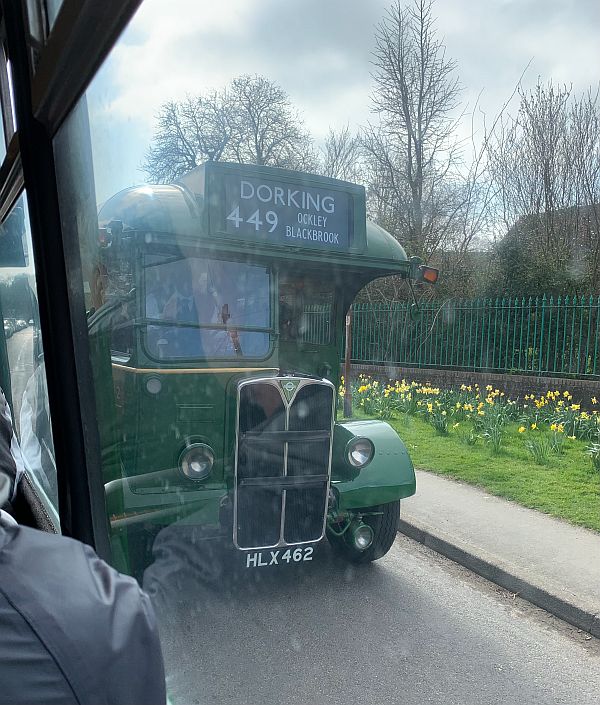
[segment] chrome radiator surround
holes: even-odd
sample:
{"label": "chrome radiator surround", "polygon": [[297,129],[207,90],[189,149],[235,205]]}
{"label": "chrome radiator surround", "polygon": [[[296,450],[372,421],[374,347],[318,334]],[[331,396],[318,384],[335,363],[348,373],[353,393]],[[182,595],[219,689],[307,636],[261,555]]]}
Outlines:
{"label": "chrome radiator surround", "polygon": [[331,460],[335,404],[335,387],[330,381],[301,377],[285,376],[245,380],[238,384],[237,395],[233,522],[233,543],[240,550],[257,550],[315,543],[323,538],[325,532],[328,497],[331,475]]}

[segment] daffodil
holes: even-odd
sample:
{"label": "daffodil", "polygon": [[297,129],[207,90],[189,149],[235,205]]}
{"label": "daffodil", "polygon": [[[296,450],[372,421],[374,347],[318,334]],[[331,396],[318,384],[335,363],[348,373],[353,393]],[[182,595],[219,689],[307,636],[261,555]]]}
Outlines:
{"label": "daffodil", "polygon": [[531,430],[536,430],[537,428],[537,423],[532,423],[531,426]]}
{"label": "daffodil", "polygon": [[527,429],[523,426],[520,426],[518,430],[519,433],[524,433],[526,430]]}

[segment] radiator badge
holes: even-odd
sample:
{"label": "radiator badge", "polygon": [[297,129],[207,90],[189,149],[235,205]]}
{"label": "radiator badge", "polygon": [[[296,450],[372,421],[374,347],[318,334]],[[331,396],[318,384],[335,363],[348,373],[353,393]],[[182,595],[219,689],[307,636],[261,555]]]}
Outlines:
{"label": "radiator badge", "polygon": [[298,386],[299,382],[298,380],[287,380],[281,384],[282,388],[286,397],[288,403],[290,402]]}

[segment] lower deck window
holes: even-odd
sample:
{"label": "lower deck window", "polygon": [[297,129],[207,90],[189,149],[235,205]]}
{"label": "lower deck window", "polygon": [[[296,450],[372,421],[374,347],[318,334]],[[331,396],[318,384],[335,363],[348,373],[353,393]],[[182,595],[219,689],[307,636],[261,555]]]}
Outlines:
{"label": "lower deck window", "polygon": [[269,330],[271,316],[270,307],[270,275],[265,267],[246,263],[222,261],[196,257],[176,257],[164,255],[147,255],[144,268],[145,298],[144,302],[146,323],[145,327],[146,347],[151,356],[159,359],[236,358],[259,358],[268,355],[270,341]]}

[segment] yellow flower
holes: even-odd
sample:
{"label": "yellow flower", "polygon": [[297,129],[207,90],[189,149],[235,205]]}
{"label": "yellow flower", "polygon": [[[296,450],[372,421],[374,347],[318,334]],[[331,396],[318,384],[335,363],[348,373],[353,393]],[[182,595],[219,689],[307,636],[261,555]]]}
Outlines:
{"label": "yellow flower", "polygon": [[592,397],[591,400],[592,404],[596,405],[598,402],[597,403],[597,399],[596,397]]}
{"label": "yellow flower", "polygon": [[460,423],[456,422],[458,423],[453,424],[452,428],[455,429],[459,427]]}
{"label": "yellow flower", "polygon": [[485,390],[489,392],[493,390],[493,389],[492,385],[487,385]]}
{"label": "yellow flower", "polygon": [[553,423],[553,424],[550,425],[550,430],[552,431],[556,431],[557,429],[557,425]]}
{"label": "yellow flower", "polygon": [[532,423],[531,426],[531,430],[536,430],[537,428],[537,423]]}
{"label": "yellow flower", "polygon": [[568,439],[571,440],[575,440],[576,438],[576,436],[574,435],[570,436],[568,436]]}
{"label": "yellow flower", "polygon": [[518,430],[519,433],[524,433],[526,430],[527,429],[523,426],[520,426]]}
{"label": "yellow flower", "polygon": [[563,396],[566,397],[564,398],[569,397],[569,393],[568,391],[564,391],[563,394]]}
{"label": "yellow flower", "polygon": [[571,408],[571,410],[575,411],[580,409],[580,405],[578,404],[572,404],[570,408]]}
{"label": "yellow flower", "polygon": [[442,416],[446,416],[447,414],[447,413],[444,409],[441,413]]}
{"label": "yellow flower", "polygon": [[557,429],[556,429],[558,433],[563,433],[564,431],[564,425],[562,424],[558,424]]}
{"label": "yellow flower", "polygon": [[484,416],[485,414],[485,412],[480,410],[477,412],[479,416]]}

